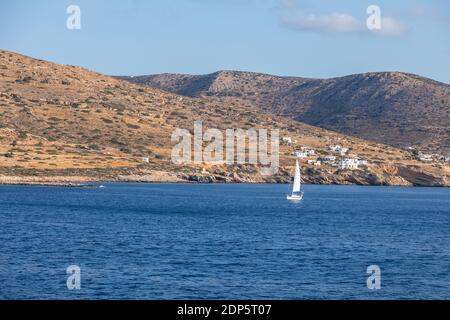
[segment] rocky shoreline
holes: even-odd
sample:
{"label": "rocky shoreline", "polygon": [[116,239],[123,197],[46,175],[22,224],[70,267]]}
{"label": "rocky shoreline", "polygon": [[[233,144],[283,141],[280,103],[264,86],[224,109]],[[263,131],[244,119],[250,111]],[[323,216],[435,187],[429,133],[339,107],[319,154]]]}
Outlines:
{"label": "rocky shoreline", "polygon": [[[155,170],[144,168],[126,168],[106,170],[56,170],[46,171],[14,170],[14,172],[0,171],[0,184],[7,185],[27,185],[73,187],[87,187],[109,182],[158,183],[275,183],[285,184],[291,183],[291,168],[280,168],[278,174],[271,176],[262,176],[256,169],[243,166],[228,170],[218,169],[207,171],[190,169],[180,173],[175,171]],[[302,168],[302,180],[304,184],[335,185],[402,186],[450,187],[450,176],[443,174],[439,171],[435,172],[424,171],[414,166],[391,166],[381,165],[369,167],[363,170],[342,170],[306,167]]]}

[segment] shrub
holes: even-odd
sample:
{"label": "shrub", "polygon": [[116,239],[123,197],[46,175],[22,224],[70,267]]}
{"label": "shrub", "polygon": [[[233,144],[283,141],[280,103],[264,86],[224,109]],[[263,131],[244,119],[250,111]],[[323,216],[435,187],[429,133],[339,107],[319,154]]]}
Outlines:
{"label": "shrub", "polygon": [[110,119],[105,118],[101,118],[103,122],[110,124],[114,122]]}
{"label": "shrub", "polygon": [[23,131],[22,130],[19,134],[19,139],[22,139],[23,140],[27,138],[27,133]]}
{"label": "shrub", "polygon": [[133,129],[138,129],[141,127],[139,125],[129,124],[127,124],[127,127]]}

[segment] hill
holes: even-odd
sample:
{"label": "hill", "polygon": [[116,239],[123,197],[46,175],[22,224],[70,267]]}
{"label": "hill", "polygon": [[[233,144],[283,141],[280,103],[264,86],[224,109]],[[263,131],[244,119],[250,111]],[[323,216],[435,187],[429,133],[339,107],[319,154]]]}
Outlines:
{"label": "hill", "polygon": [[[340,144],[362,159],[368,160],[369,164],[356,170],[341,170],[334,166],[324,163],[320,167],[303,161],[304,181],[313,183],[415,185],[448,185],[449,167],[438,162],[424,163],[414,160],[410,153],[391,147],[350,137],[261,111],[254,106],[238,100],[207,99],[202,97],[187,97],[135,84],[78,67],[61,65],[28,57],[7,51],[0,51],[0,183],[59,183],[93,181],[149,181],[248,182],[290,182],[294,160],[292,152],[303,146],[314,148],[319,156],[330,154],[329,145]],[[254,128],[279,129],[282,136],[289,136],[293,141],[280,146],[280,170],[274,176],[261,176],[257,167],[251,165],[173,164],[170,156],[174,144],[170,138],[175,129],[182,128],[191,131],[195,120],[202,120],[205,128],[217,128],[222,131],[231,128]]]}
{"label": "hill", "polygon": [[328,79],[317,79],[274,76],[248,72],[222,71],[202,76],[167,74],[121,78],[137,83],[192,97],[205,97],[238,98],[262,110],[278,115],[287,116],[306,123],[360,138],[403,148],[413,146],[426,152],[450,155],[450,85],[415,75],[397,72],[385,72],[358,74]]}

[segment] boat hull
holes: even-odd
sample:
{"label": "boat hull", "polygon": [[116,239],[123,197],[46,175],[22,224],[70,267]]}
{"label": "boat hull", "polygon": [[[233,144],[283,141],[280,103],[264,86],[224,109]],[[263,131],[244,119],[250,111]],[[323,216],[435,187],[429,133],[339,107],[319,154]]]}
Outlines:
{"label": "boat hull", "polygon": [[293,201],[294,202],[298,202],[302,200],[303,198],[303,192],[299,195],[288,195],[286,196],[287,200]]}

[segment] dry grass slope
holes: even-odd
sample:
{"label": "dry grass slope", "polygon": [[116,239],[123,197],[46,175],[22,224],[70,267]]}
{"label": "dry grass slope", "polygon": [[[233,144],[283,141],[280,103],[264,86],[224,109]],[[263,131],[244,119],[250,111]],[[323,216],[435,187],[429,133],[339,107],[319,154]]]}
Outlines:
{"label": "dry grass slope", "polygon": [[438,152],[450,155],[450,85],[415,75],[397,72],[365,73],[330,79],[315,79],[288,77],[282,77],[246,72],[223,71],[203,76],[177,75],[167,74],[129,78],[127,80],[176,93],[194,97],[218,97],[239,98],[246,103],[274,114],[287,116],[306,123],[364,139],[399,147],[414,146],[432,152]]}
{"label": "dry grass slope", "polygon": [[[413,183],[397,175],[397,168],[405,166],[410,169],[408,176],[414,176],[414,172],[426,172],[430,177],[425,184],[445,186],[448,167],[422,164],[412,160],[409,154],[401,150],[343,135],[264,112],[242,97],[186,97],[99,74],[79,67],[60,65],[5,51],[0,51],[0,183],[49,183],[73,181],[109,180],[130,181],[169,181],[192,180],[196,181],[275,182],[288,182],[294,158],[289,154],[302,144],[321,150],[326,150],[328,145],[337,143],[350,147],[351,151],[371,161],[372,165],[366,170],[358,170],[354,172],[341,172],[327,165],[319,169],[304,165],[305,181],[318,183],[401,184],[408,185]],[[173,144],[170,140],[174,128],[192,129],[194,120],[203,120],[205,128],[257,128],[280,129],[282,135],[288,135],[298,142],[292,146],[282,145],[280,154],[282,166],[278,175],[270,177],[261,177],[257,168],[248,165],[218,166],[196,165],[175,166],[169,159]],[[143,156],[149,157],[149,163],[142,163]],[[218,91],[223,90],[218,84],[214,83]],[[247,87],[248,94],[253,90]]]}

